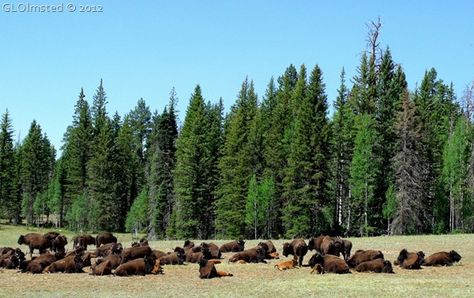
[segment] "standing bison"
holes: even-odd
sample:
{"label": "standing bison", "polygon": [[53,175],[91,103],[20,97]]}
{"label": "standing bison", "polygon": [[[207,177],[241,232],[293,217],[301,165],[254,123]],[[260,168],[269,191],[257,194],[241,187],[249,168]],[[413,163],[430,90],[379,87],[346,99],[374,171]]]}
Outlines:
{"label": "standing bison", "polygon": [[47,249],[51,248],[51,241],[46,237],[45,236],[38,233],[29,233],[25,235],[21,235],[18,240],[18,244],[20,245],[24,244],[28,245],[30,253],[31,256],[36,248],[40,254],[41,254],[45,253]]}
{"label": "standing bison", "polygon": [[96,237],[95,243],[96,247],[99,247],[104,244],[115,243],[117,243],[117,239],[112,233],[108,232],[105,232],[98,234]]}
{"label": "standing bison", "polygon": [[289,243],[284,243],[283,246],[283,255],[287,258],[289,254],[294,256],[294,258],[298,259],[298,264],[301,268],[303,261],[303,259],[306,254],[308,250],[308,247],[303,239],[296,239]]}

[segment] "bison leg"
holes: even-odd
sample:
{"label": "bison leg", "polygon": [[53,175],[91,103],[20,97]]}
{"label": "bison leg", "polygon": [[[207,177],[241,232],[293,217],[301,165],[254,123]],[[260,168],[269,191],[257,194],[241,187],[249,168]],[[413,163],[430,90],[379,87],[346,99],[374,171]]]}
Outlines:
{"label": "bison leg", "polygon": [[219,277],[224,277],[229,276],[229,277],[233,276],[233,274],[221,271],[217,271],[218,278]]}

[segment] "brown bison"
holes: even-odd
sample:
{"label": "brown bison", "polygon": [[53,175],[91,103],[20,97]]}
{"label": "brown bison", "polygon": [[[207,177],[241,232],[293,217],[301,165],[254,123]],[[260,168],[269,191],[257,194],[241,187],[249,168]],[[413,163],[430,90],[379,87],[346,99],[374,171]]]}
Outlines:
{"label": "brown bison", "polygon": [[99,234],[96,236],[95,244],[97,248],[104,244],[115,243],[117,243],[117,239],[112,233],[108,232],[104,232]]}
{"label": "brown bison", "polygon": [[345,261],[333,255],[327,255],[323,256],[321,253],[316,252],[310,259],[309,263],[308,263],[311,268],[313,268],[311,272],[318,271],[318,273],[326,273],[324,272],[342,274],[351,273],[349,267]]}
{"label": "brown bison", "polygon": [[54,252],[65,252],[65,247],[68,243],[66,236],[63,235],[59,235],[52,240],[51,241],[51,247]]}
{"label": "brown bison", "polygon": [[52,232],[48,232],[43,235],[46,238],[50,241],[51,241],[60,235],[58,232],[50,231]]}
{"label": "brown bison", "polygon": [[121,244],[119,243],[109,243],[98,247],[95,251],[95,257],[105,257],[111,254],[121,254],[123,250],[123,248]]}
{"label": "brown bison", "polygon": [[229,276],[233,276],[233,274],[221,271],[217,271],[216,267],[215,266],[215,262],[202,258],[199,262],[199,273],[200,273],[199,277],[202,279],[208,279],[212,278]]}
{"label": "brown bison", "polygon": [[161,265],[183,265],[186,259],[186,255],[184,249],[179,247],[174,248],[174,252],[170,254],[166,254],[162,256],[158,259]]}
{"label": "brown bison", "polygon": [[449,252],[439,252],[435,253],[424,259],[423,263],[421,264],[424,266],[450,266],[454,264],[452,263],[459,262],[462,258],[457,252],[453,250],[448,253]]}
{"label": "brown bison", "polygon": [[97,264],[94,266],[92,266],[92,270],[91,275],[110,275],[112,272],[112,264],[110,260],[106,260],[98,264]]}
{"label": "brown bison", "polygon": [[343,244],[342,245],[342,241],[338,241],[336,242],[332,237],[326,236],[322,239],[322,240],[320,248],[320,253],[323,255],[328,255],[328,254],[332,255],[339,256],[339,250]]}
{"label": "brown bison", "polygon": [[308,250],[308,247],[303,239],[296,239],[289,243],[284,243],[283,246],[283,254],[286,258],[289,255],[293,255],[295,259],[296,257],[298,260],[298,266],[302,266],[304,256],[305,256]]}
{"label": "brown bison", "polygon": [[119,276],[140,275],[144,275],[152,273],[155,268],[157,262],[155,256],[152,254],[143,258],[135,259],[128,262],[124,263],[117,267],[115,271],[114,270],[114,275]]}
{"label": "brown bison", "polygon": [[73,237],[73,248],[75,249],[79,247],[81,247],[85,250],[87,250],[87,246],[90,245],[95,245],[95,241],[96,241],[95,237],[92,236],[87,234],[82,234],[84,235],[78,235]]}
{"label": "brown bison", "polygon": [[277,254],[276,249],[272,241],[268,240],[269,241],[261,242],[256,246],[258,246],[262,247],[265,251],[265,259],[278,259],[279,257],[278,252]]}
{"label": "brown bison", "polygon": [[353,268],[360,264],[364,262],[373,260],[378,259],[384,259],[384,256],[382,252],[377,250],[357,250],[353,256],[348,259],[347,263],[351,269],[352,268]]}
{"label": "brown bison", "polygon": [[294,257],[294,259],[286,261],[281,262],[275,265],[274,267],[281,271],[291,269],[298,268],[297,265],[297,261]]}
{"label": "brown bison", "polygon": [[34,249],[38,249],[40,254],[41,254],[45,253],[48,248],[51,248],[51,241],[46,237],[45,236],[38,233],[29,233],[25,235],[20,235],[18,242],[19,245],[25,244],[28,245],[30,251],[30,255],[32,255],[34,250]]}
{"label": "brown bison", "polygon": [[14,249],[10,248],[9,250],[4,250],[0,256],[0,268],[13,269],[19,267],[21,263],[25,262],[25,254],[18,248]]}
{"label": "brown bison", "polygon": [[186,250],[191,249],[195,246],[194,242],[193,242],[189,240],[185,240],[183,247]]}
{"label": "brown bison", "polygon": [[36,257],[29,261],[24,262],[22,268],[22,272],[40,273],[48,266],[54,262],[59,260],[63,258],[65,254],[58,253],[54,254],[47,252]]}
{"label": "brown bison", "polygon": [[421,251],[420,251],[416,253],[412,252],[408,252],[406,249],[402,249],[404,250],[400,251],[399,255],[396,261],[395,260],[395,265],[399,265],[401,268],[406,269],[421,269],[421,264],[423,263],[425,254]]}
{"label": "brown bison", "polygon": [[219,250],[223,253],[232,252],[239,252],[244,250],[245,241],[243,240],[236,240],[224,244],[220,246]]}
{"label": "brown bison", "polygon": [[102,262],[109,261],[111,262],[112,268],[113,269],[117,268],[122,262],[122,256],[118,254],[111,254],[103,258],[97,258],[95,262],[96,265],[98,265],[102,263]]}
{"label": "brown bison", "polygon": [[210,251],[208,247],[204,248],[199,252],[193,252],[192,249],[187,249],[189,250],[185,251],[186,262],[193,263],[197,263],[203,258],[208,259],[212,259],[212,256]]}
{"label": "brown bison", "polygon": [[155,256],[157,260],[163,256],[167,255],[168,254],[164,252],[159,250],[152,250],[152,252]]}
{"label": "brown bison", "polygon": [[218,246],[213,243],[206,243],[204,242],[200,244],[202,245],[195,247],[197,246],[192,247],[192,252],[196,253],[197,252],[201,252],[203,248],[208,248],[210,252],[213,259],[220,259],[222,255],[220,251]]}
{"label": "brown bison", "polygon": [[363,262],[356,266],[355,269],[358,272],[365,272],[386,273],[394,273],[392,265],[390,261],[379,258],[374,260]]}
{"label": "brown bison", "polygon": [[319,235],[321,236],[311,238],[308,242],[308,250],[312,251],[313,250],[317,250],[315,251],[321,253],[321,244],[323,240],[326,236],[322,235]]}
{"label": "brown bison", "polygon": [[48,266],[43,270],[43,273],[56,273],[60,272],[69,273],[80,273],[85,272],[81,269],[84,267],[84,262],[82,258],[82,256],[83,252],[81,251],[71,256],[54,262]]}
{"label": "brown bison", "polygon": [[257,263],[261,262],[263,263],[267,263],[265,260],[265,251],[262,247],[258,246],[255,248],[253,248],[242,251],[243,252],[238,252],[231,257],[229,258],[229,262],[251,263]]}
{"label": "brown bison", "polygon": [[137,247],[132,247],[123,249],[122,254],[122,263],[128,262],[128,261],[139,258],[143,258],[152,254],[152,249],[148,246],[135,246]]}

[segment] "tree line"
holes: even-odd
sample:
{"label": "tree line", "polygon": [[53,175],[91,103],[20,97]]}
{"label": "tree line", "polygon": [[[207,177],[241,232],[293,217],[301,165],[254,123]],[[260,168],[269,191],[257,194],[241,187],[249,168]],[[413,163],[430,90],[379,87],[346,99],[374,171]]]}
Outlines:
{"label": "tree line", "polygon": [[74,230],[145,231],[151,239],[178,238],[255,238],[306,237],[322,233],[359,235],[474,232],[474,82],[458,100],[451,85],[439,79],[435,68],[427,70],[419,86],[409,91],[402,67],[394,61],[389,48],[380,50],[377,39],[379,26],[373,26],[369,36],[369,48],[362,54],[357,73],[348,84],[343,68],[333,112],[330,116],[322,69],[317,65],[309,71],[304,64],[297,68],[291,64],[275,81],[272,77],[262,98],[257,95],[252,80],[244,79],[235,102],[225,116],[222,98],[214,103],[206,101],[199,85],[193,90],[182,126],[178,127],[176,107],[177,96],[173,88],[166,108],[160,112],[153,112],[142,98],[126,116],[107,112],[107,95],[101,81],[90,103],[81,88],[71,124],[66,128],[60,157],[38,123],[33,121],[26,137],[14,145],[10,114],[6,111],[2,117],[0,131],[0,216],[14,224],[24,221],[30,225],[51,223]]}

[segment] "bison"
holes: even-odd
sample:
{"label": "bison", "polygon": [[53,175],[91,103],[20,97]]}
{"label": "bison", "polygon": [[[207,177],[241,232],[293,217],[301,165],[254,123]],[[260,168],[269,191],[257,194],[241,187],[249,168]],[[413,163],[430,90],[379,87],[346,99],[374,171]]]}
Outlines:
{"label": "bison", "polygon": [[358,272],[366,272],[385,273],[394,273],[392,265],[390,261],[379,258],[374,260],[363,262],[356,266],[355,269]]}
{"label": "bison", "polygon": [[208,248],[210,252],[213,259],[220,259],[222,255],[220,251],[218,246],[213,243],[206,243],[204,242],[200,244],[202,245],[195,247],[197,246],[192,247],[192,252],[196,253],[197,252],[201,252],[203,248]]}
{"label": "bison", "polygon": [[462,258],[457,252],[453,250],[448,253],[449,252],[439,252],[435,253],[424,259],[423,263],[421,264],[424,266],[450,266],[454,264],[452,263],[459,262]]}
{"label": "bison", "polygon": [[192,249],[188,249],[185,253],[186,258],[186,262],[194,263],[198,263],[202,258],[208,259],[212,259],[212,256],[210,251],[209,248],[205,247],[207,248],[203,248],[201,252],[192,252]]}
{"label": "bison", "polygon": [[318,270],[318,273],[325,273],[325,272],[341,274],[351,273],[349,267],[345,261],[333,255],[326,255],[324,256],[317,252],[310,258],[309,265],[312,269],[311,273]]}
{"label": "bison", "polygon": [[117,267],[113,274],[116,276],[143,275],[150,274],[155,268],[157,262],[155,256],[152,254],[143,258],[135,259],[128,262],[124,263]]}
{"label": "bison", "polygon": [[85,250],[87,250],[87,246],[90,245],[95,245],[96,240],[93,236],[86,234],[83,235],[78,235],[74,237],[73,238],[73,248],[76,249],[76,248],[81,247]]}
{"label": "bison", "polygon": [[298,268],[297,265],[297,261],[294,257],[294,259],[286,261],[281,262],[275,265],[274,267],[281,271],[291,269]]}
{"label": "bison", "polygon": [[66,236],[60,235],[59,235],[52,240],[51,241],[51,247],[54,252],[65,252],[65,246],[68,244]]}
{"label": "bison", "polygon": [[289,243],[284,243],[283,246],[283,254],[286,258],[289,255],[293,255],[295,259],[296,257],[298,260],[298,266],[302,266],[304,256],[305,256],[308,250],[308,247],[303,239],[296,239]]}
{"label": "bison", "polygon": [[122,255],[122,263],[124,263],[134,259],[141,258],[145,258],[143,257],[148,256],[153,253],[152,252],[151,248],[148,246],[135,246],[137,247],[132,247],[124,249],[123,248]]}
{"label": "bison", "polygon": [[96,236],[95,244],[97,248],[104,244],[115,243],[117,243],[117,239],[112,233],[108,232],[104,232],[99,234]]}
{"label": "bison", "polygon": [[40,255],[32,259],[31,261],[25,262],[22,265],[22,272],[40,273],[48,266],[54,262],[59,260],[63,258],[64,254],[59,253],[53,254],[48,252]]}
{"label": "bison", "polygon": [[58,232],[52,231],[50,232],[48,232],[43,235],[46,238],[50,241],[51,241],[60,235]]}
{"label": "bison", "polygon": [[253,248],[242,251],[243,252],[238,252],[231,257],[229,258],[229,262],[251,263],[257,263],[261,262],[263,263],[267,263],[265,260],[265,251],[262,247],[258,246],[255,248]]}
{"label": "bison", "polygon": [[30,255],[32,255],[34,250],[34,249],[38,249],[40,254],[41,254],[45,253],[48,248],[51,248],[51,241],[46,237],[45,236],[38,233],[29,233],[25,235],[20,235],[18,242],[19,245],[25,244],[28,245],[30,251]]}
{"label": "bison", "polygon": [[[186,255],[184,249],[179,247],[174,248],[174,252],[170,254],[166,254],[162,256],[158,259],[161,265],[183,265],[183,264],[186,259]],[[197,254],[201,254],[203,253],[199,253]]]}
{"label": "bison", "polygon": [[83,251],[82,250],[75,253],[75,254],[71,256],[54,262],[48,266],[43,270],[43,273],[55,273],[59,272],[70,273],[81,273],[83,272],[82,268],[84,267],[84,262],[82,258]]}
{"label": "bison", "polygon": [[110,254],[121,254],[123,250],[123,248],[121,244],[119,243],[109,243],[98,247],[95,251],[95,257],[105,257],[109,255]]}
{"label": "bison", "polygon": [[416,253],[412,252],[408,252],[406,249],[402,249],[404,250],[401,250],[397,259],[395,262],[395,264],[400,266],[401,268],[406,269],[421,269],[421,264],[423,263],[425,254],[421,251],[420,251]]}
{"label": "bison", "polygon": [[373,260],[378,259],[384,259],[384,256],[382,252],[377,250],[357,250],[355,253],[347,262],[350,268],[353,268],[360,264],[364,262]]}
{"label": "bison", "polygon": [[233,274],[221,271],[217,271],[215,267],[215,263],[204,258],[202,258],[199,262],[199,273],[200,273],[199,277],[202,279],[208,279],[218,277],[233,276]]}
{"label": "bison", "polygon": [[110,275],[112,272],[112,263],[110,260],[106,260],[98,264],[97,264],[94,266],[92,266],[92,270],[91,275]]}
{"label": "bison", "polygon": [[243,240],[236,240],[224,244],[220,246],[219,250],[223,253],[232,252],[239,252],[244,250],[245,241]]}
{"label": "bison", "polygon": [[111,269],[116,269],[121,263],[122,265],[122,259],[121,255],[115,254],[110,254],[104,258],[100,258],[96,259],[95,264],[95,266],[102,264],[104,262],[110,262],[111,264]]}

